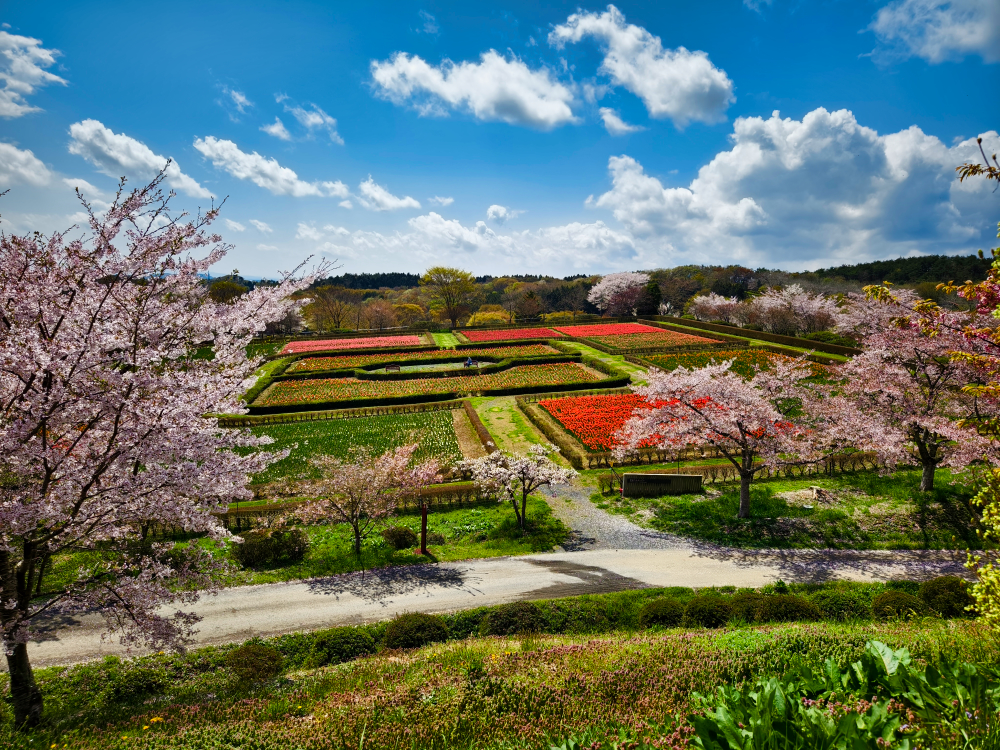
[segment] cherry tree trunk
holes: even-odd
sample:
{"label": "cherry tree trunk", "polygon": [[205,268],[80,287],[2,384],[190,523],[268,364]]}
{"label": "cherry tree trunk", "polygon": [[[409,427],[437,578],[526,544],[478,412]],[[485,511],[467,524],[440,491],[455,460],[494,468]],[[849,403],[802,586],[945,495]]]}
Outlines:
{"label": "cherry tree trunk", "polygon": [[427,504],[423,503],[421,507],[422,512],[421,517],[420,553],[423,555],[428,555],[427,544],[427,531],[428,511]]}
{"label": "cherry tree trunk", "polygon": [[924,463],[922,469],[922,474],[920,488],[920,492],[929,492],[933,491],[934,479],[935,477],[936,463]]}
{"label": "cherry tree trunk", "polygon": [[11,694],[15,716],[15,725],[22,728],[36,727],[40,723],[43,704],[42,695],[35,681],[32,669],[28,658],[27,643],[18,643],[13,645],[11,652],[7,654],[7,660],[10,676]]}
{"label": "cherry tree trunk", "polygon": [[741,472],[740,481],[740,504],[738,514],[738,518],[749,518],[750,514],[750,490],[752,478],[752,474],[747,472]]}

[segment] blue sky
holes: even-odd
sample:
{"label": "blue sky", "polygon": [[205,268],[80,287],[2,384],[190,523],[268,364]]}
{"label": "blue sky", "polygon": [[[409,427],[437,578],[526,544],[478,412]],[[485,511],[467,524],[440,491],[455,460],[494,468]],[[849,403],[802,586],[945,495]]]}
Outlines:
{"label": "blue sky", "polygon": [[100,210],[120,174],[139,184],[168,156],[174,160],[167,182],[178,192],[174,207],[190,211],[227,197],[218,229],[235,247],[218,270],[267,277],[310,256],[339,259],[345,271],[415,271],[443,262],[481,273],[591,273],[712,262],[799,269],[924,253],[967,253],[992,245],[1000,199],[981,183],[958,185],[953,166],[979,156],[974,139],[981,134],[989,154],[999,150],[1000,6],[995,0],[828,2],[729,0],[722,2],[521,3],[297,2],[129,4],[4,3],[0,13],[0,190],[10,188],[0,207],[6,232],[64,230],[81,219],[72,187],[79,186]]}

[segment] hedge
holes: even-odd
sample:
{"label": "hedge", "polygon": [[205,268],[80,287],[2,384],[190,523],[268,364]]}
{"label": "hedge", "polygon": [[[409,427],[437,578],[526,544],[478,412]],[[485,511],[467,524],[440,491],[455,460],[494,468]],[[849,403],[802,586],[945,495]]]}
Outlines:
{"label": "hedge", "polygon": [[837,345],[795,337],[750,330],[732,326],[710,323],[667,316],[660,316],[650,322],[664,321],[677,325],[741,337],[765,341],[834,354],[849,356],[860,354],[861,350],[857,348]]}
{"label": "hedge", "polygon": [[262,425],[311,421],[324,421],[334,419],[347,419],[371,416],[378,416],[396,413],[418,413],[462,408],[463,400],[459,399],[428,403],[406,404],[375,406],[329,410],[322,410],[257,416],[251,415],[218,415],[218,423],[220,427],[231,428],[248,427]]}

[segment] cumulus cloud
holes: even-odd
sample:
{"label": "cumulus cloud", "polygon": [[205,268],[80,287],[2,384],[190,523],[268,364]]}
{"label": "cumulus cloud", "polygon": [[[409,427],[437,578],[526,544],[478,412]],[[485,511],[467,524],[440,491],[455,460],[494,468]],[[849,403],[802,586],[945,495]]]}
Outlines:
{"label": "cumulus cloud", "polygon": [[315,104],[310,104],[311,109],[285,104],[285,111],[290,113],[309,133],[319,130],[325,130],[333,142],[343,145],[344,141],[337,131],[337,120],[329,115]]}
{"label": "cumulus cloud", "polygon": [[664,49],[660,39],[641,27],[626,23],[624,15],[613,5],[609,5],[607,11],[600,13],[584,12],[570,15],[565,24],[556,26],[549,35],[549,43],[556,48],[591,37],[604,44],[605,55],[599,71],[609,76],[614,84],[625,88],[640,97],[652,118],[670,118],[677,127],[683,128],[691,121],[714,123],[725,119],[725,111],[734,100],[733,83],[724,71],[716,67],[703,51],[690,51],[683,47]]}
{"label": "cumulus cloud", "polygon": [[454,197],[446,197],[434,196],[430,198],[429,197],[428,202],[434,204],[444,207],[451,205],[454,201]]}
{"label": "cumulus cloud", "polygon": [[181,170],[179,164],[173,159],[167,166],[167,157],[156,154],[143,143],[122,133],[116,134],[100,122],[92,119],[87,119],[70,126],[71,139],[68,152],[84,158],[110,177],[133,176],[148,179],[166,166],[165,182],[171,187],[193,197],[205,199],[213,197],[211,192]]}
{"label": "cumulus cloud", "polygon": [[622,120],[616,111],[610,108],[600,108],[599,112],[606,130],[612,135],[623,135],[644,130],[645,128],[627,123]]}
{"label": "cumulus cloud", "polygon": [[346,197],[350,192],[343,182],[319,181],[307,182],[300,179],[292,169],[281,166],[275,159],[262,156],[255,151],[249,154],[242,152],[234,142],[209,136],[195,139],[194,146],[201,154],[212,161],[213,166],[223,170],[240,180],[248,180],[276,195],[289,195],[295,197],[315,196],[320,197]]}
{"label": "cumulus cloud", "polygon": [[281,140],[288,141],[292,140],[292,136],[280,119],[281,118],[275,117],[275,122],[269,125],[261,126],[260,130],[268,134]]}
{"label": "cumulus cloud", "polygon": [[339,202],[338,205],[343,208],[348,209],[353,209],[353,203],[349,200],[346,199]]}
{"label": "cumulus cloud", "polygon": [[518,58],[507,59],[492,49],[482,54],[479,62],[453,62],[447,59],[439,66],[433,66],[417,56],[399,52],[387,61],[371,61],[371,73],[378,93],[397,104],[413,104],[422,115],[445,115],[449,109],[465,110],[481,121],[499,121],[546,130],[577,121],[571,109],[572,91],[545,68],[533,70]]}
{"label": "cumulus cloud", "polygon": [[273,232],[272,228],[266,223],[255,219],[251,219],[249,223],[257,230],[262,233],[268,234]]}
{"label": "cumulus cloud", "polygon": [[[954,177],[954,166],[978,154],[973,138],[950,147],[916,127],[883,136],[859,124],[849,110],[831,112],[819,107],[799,121],[779,116],[740,118],[735,122],[731,149],[717,154],[687,187],[666,187],[628,155],[609,159],[612,188],[589,204],[609,210],[649,252],[666,253],[692,260],[717,261],[719,254],[746,264],[775,264],[785,267],[815,267],[917,253],[972,251],[989,238],[994,210],[985,181],[960,183]],[[983,136],[994,150],[1000,143],[994,131]]]}
{"label": "cumulus cloud", "polygon": [[303,239],[315,241],[320,241],[324,234],[314,226],[300,222],[297,227],[296,236],[295,234],[296,239]]}
{"label": "cumulus cloud", "polygon": [[86,180],[78,178],[63,178],[63,183],[72,190],[79,189],[85,198],[89,199],[93,197],[100,198],[104,196],[104,192]]}
{"label": "cumulus cloud", "polygon": [[400,198],[392,194],[382,186],[374,182],[373,178],[369,175],[368,179],[359,185],[360,196],[358,200],[365,208],[375,211],[388,211],[406,208],[421,208],[420,202],[409,196]]}
{"label": "cumulus cloud", "polygon": [[246,230],[246,226],[241,223],[228,219],[223,220],[229,230],[237,232],[243,232]]}
{"label": "cumulus cloud", "polygon": [[5,85],[0,91],[0,117],[16,118],[32,112],[40,111],[39,107],[28,104],[26,97],[34,93],[35,89],[51,84],[68,84],[64,79],[46,70],[54,64],[59,50],[46,49],[41,46],[41,40],[0,31],[0,79]]}
{"label": "cumulus cloud", "polygon": [[876,52],[879,56],[898,57],[918,56],[932,63],[961,59],[970,54],[978,54],[987,62],[1000,61],[1000,3],[993,0],[897,0],[880,9],[868,29],[875,33],[882,46]]}
{"label": "cumulus cloud", "polygon": [[52,175],[45,165],[29,150],[21,150],[11,144],[0,142],[0,191],[12,184],[22,183],[37,186],[44,186],[50,182]]}
{"label": "cumulus cloud", "polygon": [[493,204],[487,208],[487,219],[494,222],[499,225],[503,224],[509,219],[515,218],[523,212],[519,210],[513,210],[507,207],[497,204]]}

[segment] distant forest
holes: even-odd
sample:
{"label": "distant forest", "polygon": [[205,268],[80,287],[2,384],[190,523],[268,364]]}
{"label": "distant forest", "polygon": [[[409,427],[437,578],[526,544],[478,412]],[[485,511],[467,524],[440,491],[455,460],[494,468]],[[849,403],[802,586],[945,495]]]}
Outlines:
{"label": "distant forest", "polygon": [[934,255],[921,257],[902,258],[822,269],[809,274],[819,278],[841,278],[848,281],[855,281],[865,284],[873,284],[888,281],[894,284],[914,284],[924,282],[941,282],[950,281],[963,282],[967,280],[979,281],[984,279],[992,263],[992,258],[981,259],[977,256],[952,256]]}

